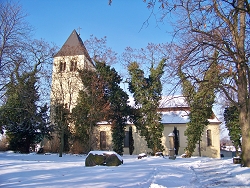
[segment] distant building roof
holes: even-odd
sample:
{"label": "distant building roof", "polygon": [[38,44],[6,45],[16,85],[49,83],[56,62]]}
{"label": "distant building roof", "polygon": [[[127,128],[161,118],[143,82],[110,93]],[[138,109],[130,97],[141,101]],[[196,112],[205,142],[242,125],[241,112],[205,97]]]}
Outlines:
{"label": "distant building roof", "polygon": [[83,55],[91,62],[92,62],[90,57],[85,46],[84,45],[82,40],[76,31],[77,30],[73,30],[73,31],[57,54],[56,53],[54,57],[65,56]]}

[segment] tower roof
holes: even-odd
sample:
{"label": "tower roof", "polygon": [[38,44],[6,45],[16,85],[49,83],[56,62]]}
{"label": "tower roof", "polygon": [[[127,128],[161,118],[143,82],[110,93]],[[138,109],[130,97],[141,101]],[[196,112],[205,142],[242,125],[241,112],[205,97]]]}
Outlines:
{"label": "tower roof", "polygon": [[73,30],[73,31],[70,36],[69,36],[67,40],[58,52],[59,53],[56,53],[54,57],[65,56],[83,55],[91,62],[92,62],[90,57],[85,46],[84,45],[82,40],[76,31],[77,30]]}

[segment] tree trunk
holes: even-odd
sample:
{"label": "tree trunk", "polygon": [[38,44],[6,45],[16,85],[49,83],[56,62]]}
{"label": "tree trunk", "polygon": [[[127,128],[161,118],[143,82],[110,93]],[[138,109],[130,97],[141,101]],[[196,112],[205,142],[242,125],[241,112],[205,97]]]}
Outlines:
{"label": "tree trunk", "polygon": [[[239,22],[239,31],[238,38],[235,37],[235,43],[236,41],[238,45],[237,54],[238,58],[238,62],[236,63],[238,76],[238,92],[239,112],[239,121],[242,133],[242,166],[249,167],[250,167],[250,113],[249,92],[249,68],[247,64],[246,53],[245,55],[246,27],[246,12],[242,11],[240,11]],[[244,0],[239,0],[238,2],[238,6],[240,9],[244,9]]]}
{"label": "tree trunk", "polygon": [[239,123],[241,128],[242,136],[242,161],[242,166],[249,167],[250,167],[250,109],[249,98],[248,85],[246,72],[247,67],[246,67],[245,63],[239,63],[238,66],[238,89],[239,117]]}
{"label": "tree trunk", "polygon": [[63,157],[62,156],[64,145],[64,129],[62,129],[61,132],[60,140],[60,144],[59,157]]}
{"label": "tree trunk", "polygon": [[199,150],[199,157],[201,157],[201,140],[199,140],[199,144],[198,142],[199,146],[198,148]]}
{"label": "tree trunk", "polygon": [[248,66],[247,68],[243,60],[244,63],[239,63],[238,66],[238,89],[239,117],[239,121],[241,129],[242,135],[242,161],[242,166],[246,167],[250,167],[250,110],[249,95],[247,77],[246,72],[247,74],[247,70]]}
{"label": "tree trunk", "polygon": [[26,141],[25,141],[22,153],[29,153],[30,149],[30,140],[27,136],[26,138]]}
{"label": "tree trunk", "polygon": [[240,122],[242,133],[242,153],[241,157],[242,159],[242,166],[246,167],[250,167],[250,118],[249,105],[248,108],[248,112],[243,109],[241,110],[240,115]]}

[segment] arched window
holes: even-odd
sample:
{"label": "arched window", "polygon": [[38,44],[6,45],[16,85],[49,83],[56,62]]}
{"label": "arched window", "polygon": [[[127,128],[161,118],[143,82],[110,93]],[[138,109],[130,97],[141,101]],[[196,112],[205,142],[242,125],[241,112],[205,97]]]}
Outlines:
{"label": "arched window", "polygon": [[209,128],[207,131],[207,146],[212,146],[212,138],[211,131]]}

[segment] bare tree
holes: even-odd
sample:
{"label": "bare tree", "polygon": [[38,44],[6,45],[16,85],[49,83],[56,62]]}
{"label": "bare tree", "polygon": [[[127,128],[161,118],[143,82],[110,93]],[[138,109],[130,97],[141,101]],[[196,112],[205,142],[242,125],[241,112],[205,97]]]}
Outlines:
{"label": "bare tree", "polygon": [[105,62],[109,65],[112,65],[116,63],[117,59],[117,53],[112,50],[113,49],[107,46],[107,37],[105,36],[102,38],[98,38],[91,35],[90,38],[85,41],[84,44],[85,45],[87,49],[89,54],[93,61],[101,62]]}
{"label": "bare tree", "polygon": [[175,28],[175,35],[179,41],[177,41],[179,45],[176,64],[181,64],[182,68],[189,77],[193,84],[197,83],[208,69],[211,58],[211,54],[216,50],[218,53],[217,61],[220,72],[219,76],[222,80],[217,89],[234,105],[239,109],[239,122],[242,132],[242,166],[250,167],[250,88],[249,59],[250,55],[249,20],[250,16],[248,0],[211,0],[205,1],[199,0],[195,1],[181,0],[174,1],[160,0],[145,0],[148,4],[148,8],[159,7],[161,11],[160,18],[163,22],[166,15],[175,14],[176,21]]}
{"label": "bare tree", "polygon": [[49,103],[48,96],[49,96],[51,72],[52,60],[52,56],[54,53],[55,48],[46,42],[42,40],[33,40],[30,35],[32,30],[28,23],[25,20],[26,14],[22,11],[22,7],[17,3],[13,3],[10,1],[1,1],[0,4],[0,94],[1,104],[5,103],[7,99],[6,90],[6,86],[9,82],[13,81],[13,75],[16,75],[14,79],[20,76],[36,70],[36,75],[37,79],[36,86],[38,88],[39,96],[38,106],[43,106],[46,102]]}
{"label": "bare tree", "polygon": [[[35,72],[35,76],[36,80],[35,85],[39,94],[39,100],[35,101],[38,108],[43,106],[49,103],[48,96],[50,88],[50,84],[48,81],[51,77],[49,69],[52,61],[53,48],[51,48],[49,44],[41,40],[33,40],[35,41],[30,41],[26,43],[21,47],[16,49],[14,54],[13,53],[8,56],[10,60],[8,64],[8,71],[3,78],[5,80],[6,86],[11,83],[15,83],[24,75],[28,75],[33,72]],[[9,96],[6,92],[7,87],[4,86],[2,89],[2,94],[1,99],[3,100],[3,104],[5,104]]]}
{"label": "bare tree", "polygon": [[53,56],[54,55],[57,48],[56,46],[52,45],[45,41],[41,39],[42,40],[33,40],[29,42],[27,42],[25,46],[27,53],[23,54],[26,58],[26,63],[23,69],[27,69],[28,65],[32,67],[32,65],[33,67],[35,62],[39,63],[38,72],[37,76],[39,77],[38,82],[39,88],[40,100],[44,102],[41,103],[48,103],[49,105],[50,100],[50,96],[51,80],[52,76]]}
{"label": "bare tree", "polygon": [[[30,34],[31,28],[25,21],[25,19],[26,15],[22,12],[22,8],[19,4],[15,4],[8,1],[1,1],[0,4],[0,91],[2,92],[6,83],[6,75],[8,75],[11,70],[11,65],[10,65],[12,61],[11,57],[15,54],[19,52],[16,51],[22,46],[24,41],[28,38],[29,34]],[[0,98],[2,98],[2,94],[1,93]]]}
{"label": "bare tree", "polygon": [[[156,44],[152,43],[148,43],[147,47],[137,48],[126,47],[124,52],[122,53],[121,57],[122,63],[123,61],[124,70],[126,70],[130,63],[135,62],[137,62],[139,65],[143,70],[146,76],[150,74],[150,68],[153,66],[157,66],[158,64],[161,60],[165,60],[167,62],[172,60],[171,53],[173,47],[175,47],[171,44],[167,43],[162,43]],[[172,69],[173,68],[169,66],[165,66],[167,67],[164,67],[164,74],[162,77],[162,84],[166,86],[170,84],[171,85],[176,85],[176,79],[174,79],[175,74],[174,76]],[[170,86],[169,88],[165,87],[164,89],[164,93],[168,93],[169,94],[174,91],[172,87],[169,91]],[[129,77],[128,73],[123,73],[124,77],[128,79]],[[170,62],[169,65],[171,65]]]}

